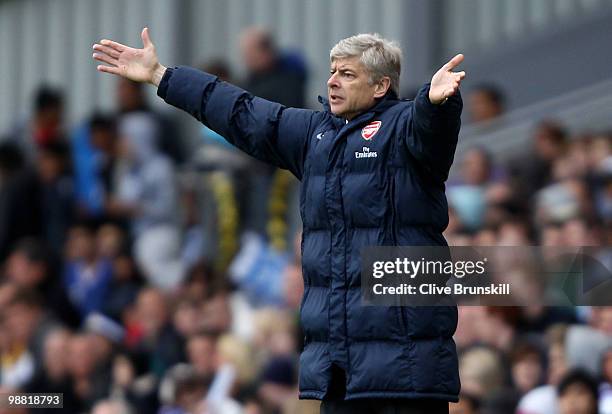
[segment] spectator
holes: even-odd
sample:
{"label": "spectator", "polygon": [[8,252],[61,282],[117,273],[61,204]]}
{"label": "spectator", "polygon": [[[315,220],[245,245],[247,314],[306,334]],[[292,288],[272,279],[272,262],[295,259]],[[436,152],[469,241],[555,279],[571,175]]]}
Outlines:
{"label": "spectator", "polygon": [[146,99],[146,95],[144,89],[140,83],[135,82],[125,79],[120,79],[117,83],[116,95],[117,103],[119,109],[118,118],[121,122],[126,115],[137,114],[147,118],[156,125],[158,133],[156,137],[161,152],[171,159],[176,163],[181,163],[185,161],[186,153],[185,143],[177,125],[170,119],[152,110]]}
{"label": "spectator", "polygon": [[510,357],[512,381],[515,387],[522,395],[541,384],[544,379],[544,363],[542,354],[538,347],[528,342],[523,342],[516,345],[511,353]]}
{"label": "spectator", "polygon": [[216,373],[219,366],[219,360],[217,354],[217,336],[209,333],[199,333],[189,338],[186,345],[187,347],[186,351],[189,362],[196,372],[203,377],[213,378]]}
{"label": "spectator", "polygon": [[116,216],[133,220],[132,235],[136,238],[145,231],[158,224],[170,224],[175,221],[176,201],[174,174],[174,169],[170,161],[158,152],[156,141],[157,127],[149,118],[141,114],[132,114],[123,118],[119,127],[121,136],[120,149],[120,156],[116,171],[116,183],[115,192],[108,205],[109,212]]}
{"label": "spectator", "polygon": [[504,366],[498,352],[486,347],[476,347],[465,352],[460,358],[459,368],[462,381],[462,389],[466,392],[470,393],[478,397],[483,397],[503,387],[505,378]]}
{"label": "spectator", "polygon": [[67,348],[69,356],[68,371],[71,377],[73,390],[80,408],[77,412],[84,410],[90,410],[97,401],[108,396],[110,388],[110,377],[108,371],[104,369],[105,367],[100,365],[101,361],[97,359],[97,354],[91,350],[94,346],[94,339],[89,334],[77,334],[71,338]]}
{"label": "spectator", "polygon": [[[43,303],[40,295],[33,291],[22,289],[17,291],[8,305],[3,311],[5,332],[9,333],[10,337],[10,342],[13,350],[19,350],[18,355],[22,356],[27,360],[26,354],[31,355],[33,364],[32,368],[39,369],[42,367],[44,359],[44,346],[47,335],[51,332],[60,327],[57,321],[48,312]],[[32,378],[33,372],[23,376],[23,382],[20,382],[19,386],[23,385]]]}
{"label": "spectator", "polygon": [[96,248],[100,257],[107,259],[112,263],[112,269],[113,277],[107,290],[113,294],[105,296],[101,312],[116,320],[122,320],[124,311],[135,301],[142,283],[137,267],[131,255],[126,234],[118,225],[110,224],[103,224],[99,229],[96,236]]}
{"label": "spectator", "polygon": [[[58,412],[73,413],[78,411],[78,406],[74,392],[71,386],[68,369],[70,357],[67,351],[71,338],[71,333],[63,329],[55,329],[46,336],[44,343],[44,357],[42,369],[37,371],[33,379],[29,382],[25,388],[25,392],[36,393],[63,393],[63,409]],[[59,411],[54,408],[40,408],[36,410],[42,414],[56,413]]]}
{"label": "spectator", "polygon": [[28,236],[39,237],[50,246],[59,248],[62,246],[67,229],[74,217],[74,193],[73,182],[69,172],[69,147],[62,141],[52,140],[38,147],[29,164],[22,166],[22,156],[12,144],[3,144],[0,148],[0,176],[3,176],[4,183],[0,189],[2,196],[0,215],[0,223],[2,234],[0,238],[0,252],[3,258],[14,242],[20,238]]}
{"label": "spectator", "polygon": [[178,200],[173,165],[169,160],[158,152],[155,141],[156,127],[151,119],[142,114],[131,114],[124,116],[120,124],[121,142],[120,159],[117,166],[116,177],[116,192],[107,205],[109,213],[113,216],[131,221],[131,234],[135,241],[134,249],[136,260],[143,270],[144,276],[152,283],[166,289],[174,289],[183,280],[186,270],[181,260],[181,243],[176,212]]}
{"label": "spectator", "polygon": [[522,397],[518,405],[517,414],[558,414],[558,404],[557,395],[555,387],[559,384],[568,371],[568,365],[566,357],[565,348],[567,326],[559,324],[549,328],[546,333],[546,342],[548,349],[548,361],[547,384],[536,388],[532,390]]}
{"label": "spectator", "polygon": [[86,318],[92,312],[101,311],[113,276],[113,270],[112,265],[108,258],[102,257],[96,252],[95,241],[93,231],[86,225],[80,224],[72,227],[69,234],[66,265],[63,276],[63,283],[72,303],[78,309],[82,319]]}
{"label": "spectator", "polygon": [[[604,354],[612,345],[612,337],[609,332],[602,331],[597,320],[602,309],[594,310],[594,316],[591,320],[592,326],[576,325],[570,326],[567,331],[565,341],[565,355],[568,366],[572,368],[579,368],[593,376],[600,376],[601,364]],[[609,313],[612,309],[607,311]]]}
{"label": "spectator", "polygon": [[15,143],[0,143],[0,259],[4,260],[13,246],[19,239],[30,236],[38,237],[43,235],[42,210],[38,196],[35,175],[30,169],[25,167],[23,155]]}
{"label": "spectator", "polygon": [[273,411],[279,411],[291,398],[295,398],[295,387],[297,383],[296,361],[289,357],[285,356],[278,356],[273,358],[263,367],[258,394],[264,406]]}
{"label": "spectator", "polygon": [[140,363],[160,379],[166,370],[175,364],[185,360],[184,340],[176,331],[170,320],[167,300],[161,290],[149,287],[141,290],[137,298],[133,317],[128,321],[126,343],[129,350]]}
{"label": "spectator", "polygon": [[596,173],[594,180],[594,206],[597,214],[607,223],[612,223],[612,162],[607,162],[605,167]]}
{"label": "spectator", "polygon": [[5,321],[0,322],[0,327],[4,333],[0,341],[0,387],[5,387],[9,389],[18,389],[26,384],[35,374],[35,363],[32,354],[28,351],[27,344],[29,339],[28,332],[23,332],[23,329],[14,332],[10,329],[16,324],[11,321],[17,317],[9,311],[5,311],[4,314]]}
{"label": "spectator", "polygon": [[30,119],[16,127],[14,131],[10,134],[10,140],[17,145],[29,164],[34,164],[40,148],[51,143],[59,142],[65,140],[63,132],[64,112],[64,101],[63,92],[47,85],[40,85],[35,94],[33,105],[33,113]]}
{"label": "spectator", "polygon": [[217,341],[217,353],[220,366],[229,366],[234,370],[235,378],[233,389],[237,398],[246,394],[253,390],[253,384],[257,381],[257,377],[261,370],[261,361],[255,356],[252,344],[231,334],[224,334],[219,337]]}
{"label": "spectator", "polygon": [[116,122],[114,117],[100,113],[94,113],[86,124],[75,131],[73,141],[73,157],[75,169],[76,191],[81,213],[88,217],[99,217],[104,218],[107,214],[105,207],[106,200],[114,191],[114,170],[117,159],[118,136]]}
{"label": "spectator", "polygon": [[501,89],[495,85],[489,84],[480,84],[473,88],[468,98],[468,109],[471,121],[477,123],[494,120],[495,119],[503,114],[505,109],[505,98]]}
{"label": "spectator", "polygon": [[110,397],[132,407],[136,413],[147,412],[156,412],[159,406],[159,402],[157,396],[157,387],[160,383],[155,376],[146,371],[139,372],[132,360],[128,355],[120,353],[115,356],[112,362],[112,382],[111,386]]}
{"label": "spectator", "polygon": [[481,148],[473,148],[467,151],[463,157],[461,168],[461,182],[454,185],[449,184],[447,191],[449,203],[457,213],[461,221],[467,230],[474,231],[478,230],[483,223],[487,200],[487,192],[491,185],[492,173],[492,161],[487,151]]}
{"label": "spectator", "polygon": [[117,347],[122,343],[125,333],[121,325],[100,313],[91,313],[84,322],[84,331],[90,335],[92,345],[91,352],[95,354],[96,358],[101,364],[108,366],[113,358]]}
{"label": "spectator", "polygon": [[[307,78],[307,70],[303,59],[299,54],[283,52],[279,50],[271,33],[264,29],[255,27],[251,27],[244,30],[240,36],[240,50],[243,62],[247,70],[247,77],[243,85],[244,89],[256,96],[291,107],[305,108],[305,90]],[[249,207],[245,219],[245,227],[262,234],[268,230],[264,225],[269,218],[266,209],[270,192],[274,182],[274,175],[283,174],[264,164],[257,162],[250,170],[248,178],[249,188],[249,193],[239,192],[242,196],[241,203]],[[258,175],[253,175],[251,171],[258,171]],[[288,204],[288,199],[282,201]]]}
{"label": "spectator", "polygon": [[601,378],[599,391],[600,393],[600,401],[599,406],[600,414],[608,414],[612,413],[612,347],[604,353],[601,363]]}
{"label": "spectator", "polygon": [[536,194],[536,207],[535,216],[537,221],[541,223],[564,223],[569,220],[576,219],[582,220],[586,217],[591,217],[592,208],[590,191],[584,182],[578,179],[569,179],[547,186],[540,190]]}
{"label": "spectator", "polygon": [[241,408],[236,402],[229,398],[225,398],[215,402],[204,400],[210,387],[210,379],[199,374],[189,365],[181,364],[172,368],[165,377],[160,389],[161,399],[165,404],[159,414],[190,413],[198,413],[203,412],[237,414],[242,412]]}
{"label": "spectator", "polygon": [[533,150],[517,159],[511,161],[508,168],[512,182],[514,195],[517,199],[528,200],[538,190],[549,184],[552,179],[552,169],[554,162],[565,154],[566,150],[567,134],[564,128],[556,122],[547,120],[540,123],[536,128],[533,139]]}
{"label": "spectator", "polygon": [[33,238],[25,238],[18,242],[5,263],[4,275],[8,281],[12,283],[19,289],[37,293],[44,300],[45,308],[67,325],[74,327],[80,322],[77,311],[70,301],[58,273],[57,265],[53,257],[41,241]]}
{"label": "spectator", "polygon": [[62,142],[51,142],[40,146],[37,163],[38,179],[40,190],[40,205],[44,213],[42,217],[44,239],[49,246],[55,247],[56,253],[60,253],[65,240],[66,234],[75,216],[74,208],[75,202],[74,182],[69,172],[69,147]]}
{"label": "spectator", "polygon": [[293,55],[282,55],[277,48],[270,32],[260,28],[251,27],[243,31],[240,36],[240,49],[243,61],[248,71],[247,79],[243,86],[247,90],[256,96],[276,102],[291,107],[304,108],[304,98],[306,75],[305,65],[300,58]]}
{"label": "spectator", "polygon": [[560,382],[557,389],[559,402],[559,414],[598,414],[598,391],[596,382],[588,373],[581,371],[570,371]]}

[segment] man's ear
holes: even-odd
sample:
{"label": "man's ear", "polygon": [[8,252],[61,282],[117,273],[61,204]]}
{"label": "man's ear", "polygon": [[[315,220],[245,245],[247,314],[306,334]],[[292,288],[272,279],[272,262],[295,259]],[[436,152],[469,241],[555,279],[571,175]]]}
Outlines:
{"label": "man's ear", "polygon": [[390,78],[388,77],[383,77],[380,81],[376,83],[375,93],[374,94],[374,98],[380,98],[384,96],[386,94],[390,87]]}

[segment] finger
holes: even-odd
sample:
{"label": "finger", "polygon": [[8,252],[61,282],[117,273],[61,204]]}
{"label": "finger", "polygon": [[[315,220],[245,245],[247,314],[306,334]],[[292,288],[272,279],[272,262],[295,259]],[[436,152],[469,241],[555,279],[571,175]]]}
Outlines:
{"label": "finger", "polygon": [[465,78],[466,74],[465,70],[457,73],[458,76],[456,77],[460,80],[463,80]]}
{"label": "finger", "polygon": [[118,60],[111,57],[105,54],[101,53],[94,53],[93,56],[94,59],[114,66],[118,66],[119,64]]}
{"label": "finger", "polygon": [[112,74],[117,75],[121,75],[119,68],[110,66],[102,65],[98,65],[97,68],[98,71]]}
{"label": "finger", "polygon": [[143,42],[143,44],[145,48],[153,45],[153,44],[150,37],[148,27],[146,27],[142,30],[141,34],[141,38]]}
{"label": "finger", "polygon": [[445,96],[448,97],[452,96],[453,95],[459,90],[460,84],[459,82],[454,82],[446,92]]}
{"label": "finger", "polygon": [[124,51],[128,47],[120,43],[110,40],[106,39],[102,39],[100,42],[102,45],[110,47],[120,52]]}
{"label": "finger", "polygon": [[119,58],[120,54],[118,51],[109,47],[98,44],[94,44],[93,49],[97,51],[102,52],[114,58]]}
{"label": "finger", "polygon": [[447,70],[451,70],[453,69],[463,62],[464,58],[464,54],[458,54],[443,66],[443,68]]}

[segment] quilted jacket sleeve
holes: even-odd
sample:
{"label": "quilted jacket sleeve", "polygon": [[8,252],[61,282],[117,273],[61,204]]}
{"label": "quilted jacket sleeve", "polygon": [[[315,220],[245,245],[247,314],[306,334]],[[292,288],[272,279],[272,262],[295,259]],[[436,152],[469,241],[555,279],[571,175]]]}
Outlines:
{"label": "quilted jacket sleeve", "polygon": [[177,67],[167,70],[158,88],[157,94],[168,103],[189,113],[210,128],[221,135],[229,142],[255,158],[278,167],[290,170],[300,180],[303,173],[303,166],[307,143],[313,121],[320,113],[310,110],[291,108],[259,98],[231,84],[221,81],[213,75],[188,67]]}
{"label": "quilted jacket sleeve", "polygon": [[425,170],[435,178],[438,182],[443,183],[448,178],[448,174],[453,161],[461,124],[462,100],[460,92],[449,98],[447,102],[441,105],[434,105],[429,100],[429,84],[426,84],[419,92],[413,104],[411,114],[406,143],[409,151],[420,163]]}

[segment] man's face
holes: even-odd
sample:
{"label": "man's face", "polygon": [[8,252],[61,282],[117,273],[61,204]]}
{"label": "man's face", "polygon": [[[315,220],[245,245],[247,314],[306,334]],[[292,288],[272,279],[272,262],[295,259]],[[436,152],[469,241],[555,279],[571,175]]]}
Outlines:
{"label": "man's face", "polygon": [[591,414],[597,412],[597,401],[585,385],[577,383],[568,386],[563,395],[559,396],[559,410],[560,414]]}
{"label": "man's face", "polygon": [[248,31],[243,34],[240,40],[240,48],[243,61],[249,72],[256,73],[266,72],[273,67],[275,58],[273,53],[264,46],[265,39],[263,34],[257,31]]}
{"label": "man's face", "polygon": [[9,279],[10,280],[20,287],[30,289],[35,287],[45,279],[46,275],[46,268],[44,263],[30,260],[25,253],[18,250],[10,255],[7,262],[5,271]]}
{"label": "man's face", "polygon": [[481,122],[491,120],[500,115],[503,111],[499,104],[494,101],[486,91],[478,90],[472,93],[469,98],[470,103],[469,108],[471,120],[474,122]]}
{"label": "man's face", "polygon": [[474,185],[482,185],[489,179],[489,166],[485,155],[480,150],[474,149],[469,151],[468,151],[463,160],[462,169],[462,174],[467,184]]}
{"label": "man's face", "polygon": [[352,58],[339,59],[332,61],[330,71],[331,75],[327,83],[328,91],[328,97],[332,113],[336,115],[350,120],[374,105],[375,99],[384,96],[388,87],[386,88],[380,84],[375,83],[371,85],[369,82],[369,76],[366,69],[360,61],[358,57],[350,57]]}
{"label": "man's face", "polygon": [[91,131],[91,143],[95,148],[108,154],[110,154],[114,151],[114,147],[116,143],[116,136],[113,131],[108,129],[102,128],[93,128]]}
{"label": "man's face", "polygon": [[212,339],[204,337],[196,337],[191,338],[187,344],[187,353],[189,361],[199,374],[206,375],[214,374],[216,370],[216,344]]}

